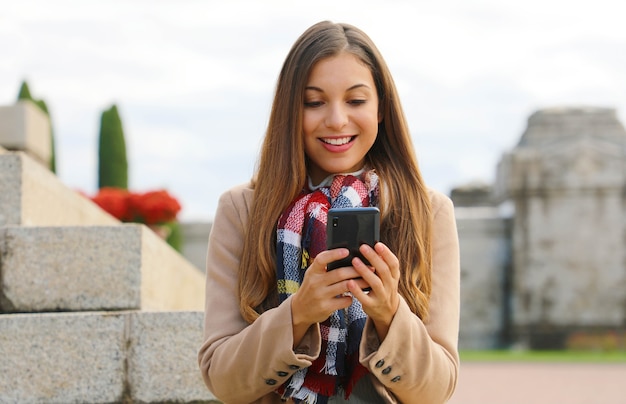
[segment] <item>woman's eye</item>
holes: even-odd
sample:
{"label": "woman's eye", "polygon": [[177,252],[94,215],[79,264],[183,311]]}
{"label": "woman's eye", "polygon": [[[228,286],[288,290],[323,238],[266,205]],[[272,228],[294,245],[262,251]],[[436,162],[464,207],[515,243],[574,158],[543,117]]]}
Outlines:
{"label": "woman's eye", "polygon": [[318,107],[322,105],[322,102],[320,101],[306,101],[305,103],[304,101],[304,106],[310,108],[314,108]]}
{"label": "woman's eye", "polygon": [[352,105],[361,105],[366,103],[366,100],[362,99],[356,99],[354,100],[350,100],[348,103]]}

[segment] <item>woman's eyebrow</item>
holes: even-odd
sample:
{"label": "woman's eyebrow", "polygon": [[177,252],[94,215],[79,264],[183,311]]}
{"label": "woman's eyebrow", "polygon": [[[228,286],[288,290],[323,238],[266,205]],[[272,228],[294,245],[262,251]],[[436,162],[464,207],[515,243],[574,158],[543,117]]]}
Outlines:
{"label": "woman's eyebrow", "polygon": [[304,90],[312,90],[318,92],[323,92],[323,90],[321,88],[313,86],[308,86],[304,88],[306,89]]}
{"label": "woman's eyebrow", "polygon": [[[368,85],[360,83],[358,84],[356,84],[348,88],[346,91],[350,91],[359,88],[364,87],[370,89],[371,89]],[[306,89],[304,90],[310,90],[320,92],[324,92],[324,90],[318,87],[314,86],[308,86],[304,88]]]}

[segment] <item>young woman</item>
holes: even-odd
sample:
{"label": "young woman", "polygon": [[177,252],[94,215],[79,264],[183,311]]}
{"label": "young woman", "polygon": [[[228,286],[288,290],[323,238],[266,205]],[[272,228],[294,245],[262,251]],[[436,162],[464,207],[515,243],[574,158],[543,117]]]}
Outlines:
{"label": "young woman", "polygon": [[[226,403],[444,403],[453,394],[458,376],[459,270],[458,240],[452,203],[447,197],[426,187],[417,165],[408,128],[391,74],[378,50],[366,34],[351,25],[320,22],[304,32],[291,49],[282,68],[256,173],[250,183],[236,187],[221,196],[209,241],[204,342],[198,355],[204,382],[216,397]],[[326,265],[349,255],[347,248],[325,250],[326,213],[330,207],[355,207],[376,206],[381,210],[381,241],[372,247],[364,245],[359,249],[370,265],[354,257],[352,265],[327,272]]]}

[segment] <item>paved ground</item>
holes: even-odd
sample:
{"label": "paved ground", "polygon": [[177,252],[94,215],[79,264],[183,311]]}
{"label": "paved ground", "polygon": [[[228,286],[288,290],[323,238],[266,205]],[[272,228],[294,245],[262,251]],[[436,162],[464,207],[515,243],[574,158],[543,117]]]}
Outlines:
{"label": "paved ground", "polygon": [[504,363],[472,363],[462,363],[459,382],[455,394],[448,404],[626,404],[626,364],[588,364]]}

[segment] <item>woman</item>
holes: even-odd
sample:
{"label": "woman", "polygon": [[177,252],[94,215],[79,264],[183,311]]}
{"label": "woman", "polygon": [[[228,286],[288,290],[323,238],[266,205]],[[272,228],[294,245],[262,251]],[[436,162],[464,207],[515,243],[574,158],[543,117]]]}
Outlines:
{"label": "woman", "polygon": [[[291,48],[279,76],[267,131],[254,178],[250,183],[236,187],[221,196],[209,241],[204,342],[198,356],[204,381],[216,397],[226,403],[335,402],[372,403],[444,403],[453,393],[458,375],[459,269],[458,240],[452,204],[447,197],[425,186],[417,165],[408,128],[390,72],[375,45],[362,31],[350,25],[321,22],[306,30]],[[326,265],[349,255],[347,248],[325,250],[326,211],[334,207],[377,206],[381,212],[381,241],[372,247],[364,245],[359,249],[370,265],[354,257],[352,265],[327,272]]]}

